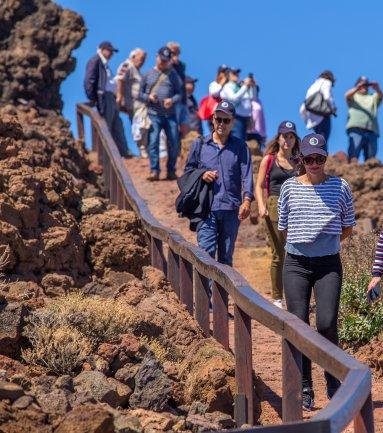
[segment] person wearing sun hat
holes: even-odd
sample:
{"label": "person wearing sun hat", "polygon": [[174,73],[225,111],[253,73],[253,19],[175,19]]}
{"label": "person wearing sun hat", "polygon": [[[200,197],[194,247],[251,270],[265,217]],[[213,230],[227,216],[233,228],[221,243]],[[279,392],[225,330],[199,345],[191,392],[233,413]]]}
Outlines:
{"label": "person wearing sun hat", "polygon": [[282,273],[285,253],[284,249],[285,243],[285,237],[283,233],[278,230],[278,200],[282,184],[288,179],[297,174],[297,167],[295,161],[290,158],[299,154],[299,137],[298,137],[295,124],[291,121],[286,120],[280,123],[276,134],[266,147],[265,154],[260,164],[256,184],[256,197],[258,205],[259,216],[265,220],[265,225],[272,252],[272,259],[270,268],[270,272],[272,287],[272,297],[274,305],[282,308],[283,292]]}
{"label": "person wearing sun hat", "polygon": [[[287,310],[309,324],[309,311],[311,294],[313,290],[316,302],[316,326],[319,333],[333,343],[338,344],[337,322],[342,280],[342,265],[339,253],[341,241],[350,236],[355,225],[355,217],[352,194],[348,183],[340,177],[327,175],[325,166],[328,154],[325,149],[326,143],[324,137],[319,134],[309,134],[303,138],[300,147],[300,159],[305,170],[303,175],[290,178],[282,185],[278,208],[279,212],[279,229],[287,234],[286,247],[286,255],[283,271],[283,281]],[[311,361],[303,355],[302,362],[302,386],[303,408],[310,411],[314,406],[314,394],[312,386]],[[325,371],[328,398],[331,399],[340,385],[340,381]]]}

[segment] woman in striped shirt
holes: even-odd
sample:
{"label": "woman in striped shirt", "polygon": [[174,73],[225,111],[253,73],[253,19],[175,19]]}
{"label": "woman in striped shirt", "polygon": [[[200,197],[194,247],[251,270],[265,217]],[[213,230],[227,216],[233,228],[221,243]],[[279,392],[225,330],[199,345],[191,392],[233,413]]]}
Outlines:
{"label": "woman in striped shirt", "polygon": [[[318,332],[336,345],[338,341],[337,321],[342,280],[342,266],[339,254],[340,242],[351,234],[355,221],[352,196],[348,183],[339,177],[326,175],[325,164],[327,157],[325,137],[318,134],[309,134],[302,140],[300,148],[302,162],[306,171],[304,175],[287,180],[282,186],[279,202],[279,230],[288,232],[285,249],[287,253],[283,271],[283,280],[287,309],[309,324],[309,310],[311,294],[313,288],[316,302],[316,324]],[[314,395],[312,387],[311,361],[303,355],[302,363],[303,375],[302,392],[304,409],[311,410],[314,404]],[[340,384],[336,378],[325,372],[327,387],[327,394],[329,398],[333,396]]]}
{"label": "woman in striped shirt", "polygon": [[373,265],[372,270],[372,278],[369,284],[367,289],[367,293],[371,290],[378,284],[379,284],[383,275],[383,229],[380,233],[375,252],[375,256]]}

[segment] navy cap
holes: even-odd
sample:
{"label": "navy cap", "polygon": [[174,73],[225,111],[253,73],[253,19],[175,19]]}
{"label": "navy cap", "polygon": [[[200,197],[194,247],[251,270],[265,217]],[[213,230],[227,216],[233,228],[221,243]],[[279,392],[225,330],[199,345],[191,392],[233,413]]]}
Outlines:
{"label": "navy cap", "polygon": [[296,126],[294,122],[288,121],[284,121],[282,122],[281,122],[278,128],[278,134],[282,134],[290,132],[294,133],[297,136]]}
{"label": "navy cap", "polygon": [[314,154],[319,154],[324,156],[328,156],[327,152],[324,148],[326,144],[325,138],[320,134],[311,133],[305,136],[302,140],[300,144],[300,151],[303,156],[306,156]]}
{"label": "navy cap", "polygon": [[235,73],[233,74],[239,75],[241,71],[241,69],[237,68],[230,68],[230,72]]}
{"label": "navy cap", "polygon": [[223,64],[219,66],[218,69],[218,73],[225,72],[226,72],[230,69],[227,65]]}
{"label": "navy cap", "polygon": [[114,48],[111,42],[107,41],[104,41],[99,44],[99,49],[107,49],[113,52],[118,52],[118,49]]}
{"label": "navy cap", "polygon": [[160,48],[157,53],[163,62],[164,61],[170,61],[171,59],[172,54],[169,48],[165,46],[165,47]]}
{"label": "navy cap", "polygon": [[217,107],[215,108],[214,112],[221,111],[225,113],[234,117],[235,115],[235,109],[234,105],[230,102],[226,100],[222,100],[222,101],[218,103]]}
{"label": "navy cap", "polygon": [[190,77],[191,76],[186,76],[185,78],[185,82],[187,83],[191,83],[193,84],[198,81],[198,79]]}

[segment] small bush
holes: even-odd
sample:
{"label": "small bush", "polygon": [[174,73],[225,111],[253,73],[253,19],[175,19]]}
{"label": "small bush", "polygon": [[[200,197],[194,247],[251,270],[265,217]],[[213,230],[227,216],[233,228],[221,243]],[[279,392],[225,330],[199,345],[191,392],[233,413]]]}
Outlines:
{"label": "small bush", "polygon": [[383,312],[381,300],[372,304],[368,304],[366,297],[366,289],[371,279],[371,271],[374,255],[376,245],[377,237],[374,233],[359,235],[353,235],[350,239],[346,241],[342,248],[342,259],[344,270],[344,275],[341,298],[339,321],[339,332],[340,340],[347,345],[359,345],[367,342],[373,337],[379,334],[383,329]]}

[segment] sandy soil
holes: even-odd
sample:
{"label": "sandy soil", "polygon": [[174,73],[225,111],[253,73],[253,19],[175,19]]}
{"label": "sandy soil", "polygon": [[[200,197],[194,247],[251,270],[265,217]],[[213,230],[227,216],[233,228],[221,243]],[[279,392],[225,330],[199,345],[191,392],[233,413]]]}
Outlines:
{"label": "sandy soil", "polygon": [[[281,338],[263,326],[253,320],[253,366],[263,383],[262,424],[281,423]],[[188,230],[188,220],[178,218],[173,205],[178,194],[177,182],[163,180],[153,183],[146,181],[149,170],[148,161],[135,158],[126,161],[128,170],[140,195],[144,198],[153,214],[163,223],[169,227],[180,231],[187,240],[195,243],[195,234]],[[268,299],[272,298],[269,273],[270,253],[268,248],[260,244],[254,234],[254,228],[249,221],[245,221],[241,225],[237,241],[234,259],[234,266],[250,283],[256,290]],[[373,378],[373,392],[375,425],[376,433],[383,433],[383,379]],[[319,367],[315,366],[313,372],[316,410],[323,408],[327,403],[323,373]],[[312,416],[316,411],[309,414],[305,413],[305,418]],[[229,338],[233,341],[233,329]],[[350,425],[346,432],[353,431]],[[161,177],[166,176],[163,168]]]}

